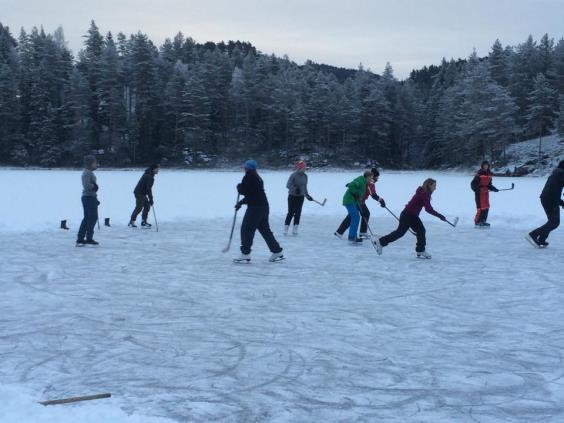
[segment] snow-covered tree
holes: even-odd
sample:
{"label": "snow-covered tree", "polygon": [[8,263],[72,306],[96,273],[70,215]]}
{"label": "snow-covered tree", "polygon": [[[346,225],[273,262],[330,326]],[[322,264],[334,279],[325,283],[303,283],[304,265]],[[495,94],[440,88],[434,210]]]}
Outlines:
{"label": "snow-covered tree", "polygon": [[532,133],[536,133],[539,137],[539,160],[541,159],[542,151],[542,137],[554,128],[555,120],[558,114],[558,98],[557,93],[550,85],[546,77],[540,72],[534,80],[534,85],[529,96],[529,101],[530,105],[527,111],[527,118],[526,127]]}

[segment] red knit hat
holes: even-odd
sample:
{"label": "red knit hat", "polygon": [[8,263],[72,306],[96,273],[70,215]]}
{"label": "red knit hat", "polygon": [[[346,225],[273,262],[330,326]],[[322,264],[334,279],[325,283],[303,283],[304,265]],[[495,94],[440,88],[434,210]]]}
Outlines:
{"label": "red knit hat", "polygon": [[296,164],[295,166],[297,170],[301,170],[306,168],[306,162],[303,160],[299,160]]}

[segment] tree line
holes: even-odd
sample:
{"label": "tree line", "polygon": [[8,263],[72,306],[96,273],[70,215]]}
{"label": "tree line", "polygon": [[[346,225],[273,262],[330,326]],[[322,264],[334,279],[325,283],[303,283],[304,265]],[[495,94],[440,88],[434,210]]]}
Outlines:
{"label": "tree line", "polygon": [[496,40],[487,57],[480,58],[474,52],[466,60],[452,60],[413,71],[406,80],[397,80],[389,63],[380,75],[362,67],[352,70],[314,63],[296,64],[287,57],[263,54],[248,42],[198,43],[180,33],[158,47],[144,34],[102,34],[93,21],[85,36],[84,47],[75,58],[67,46],[62,27],[51,34],[35,27],[28,33],[22,29],[17,39],[0,22],[0,164],[31,166],[78,166],[84,154],[96,152],[105,166],[143,165],[154,162],[172,166],[221,166],[253,156],[274,167],[287,164],[306,156],[315,166],[374,164],[398,168],[438,167],[469,164],[485,157],[501,161],[507,144],[548,133],[556,129],[564,135],[564,38],[556,42],[546,34],[538,43],[531,35],[522,45],[504,46]]}

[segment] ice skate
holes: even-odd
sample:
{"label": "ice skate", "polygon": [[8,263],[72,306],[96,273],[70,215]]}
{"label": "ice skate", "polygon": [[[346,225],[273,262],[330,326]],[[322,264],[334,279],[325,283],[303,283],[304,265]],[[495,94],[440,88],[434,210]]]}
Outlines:
{"label": "ice skate", "polygon": [[275,262],[280,261],[285,259],[284,255],[283,254],[281,250],[280,252],[276,253],[272,253],[271,257],[269,259],[270,262]]}
{"label": "ice skate", "polygon": [[251,255],[249,254],[245,254],[241,253],[240,256],[234,259],[233,260],[234,263],[250,263],[251,259]]}
{"label": "ice skate", "polygon": [[424,251],[422,252],[417,252],[417,258],[420,259],[431,259],[432,257],[428,252]]}

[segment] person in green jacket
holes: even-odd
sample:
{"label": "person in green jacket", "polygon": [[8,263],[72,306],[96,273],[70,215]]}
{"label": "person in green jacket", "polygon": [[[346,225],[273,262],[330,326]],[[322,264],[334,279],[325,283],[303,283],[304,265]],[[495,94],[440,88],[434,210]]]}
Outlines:
{"label": "person in green jacket", "polygon": [[355,245],[363,241],[358,236],[358,229],[360,221],[360,215],[359,208],[360,200],[364,194],[366,189],[367,183],[372,181],[373,176],[371,170],[366,170],[363,175],[358,177],[351,182],[347,184],[347,190],[343,198],[343,204],[346,208],[351,220],[349,231],[348,240]]}

